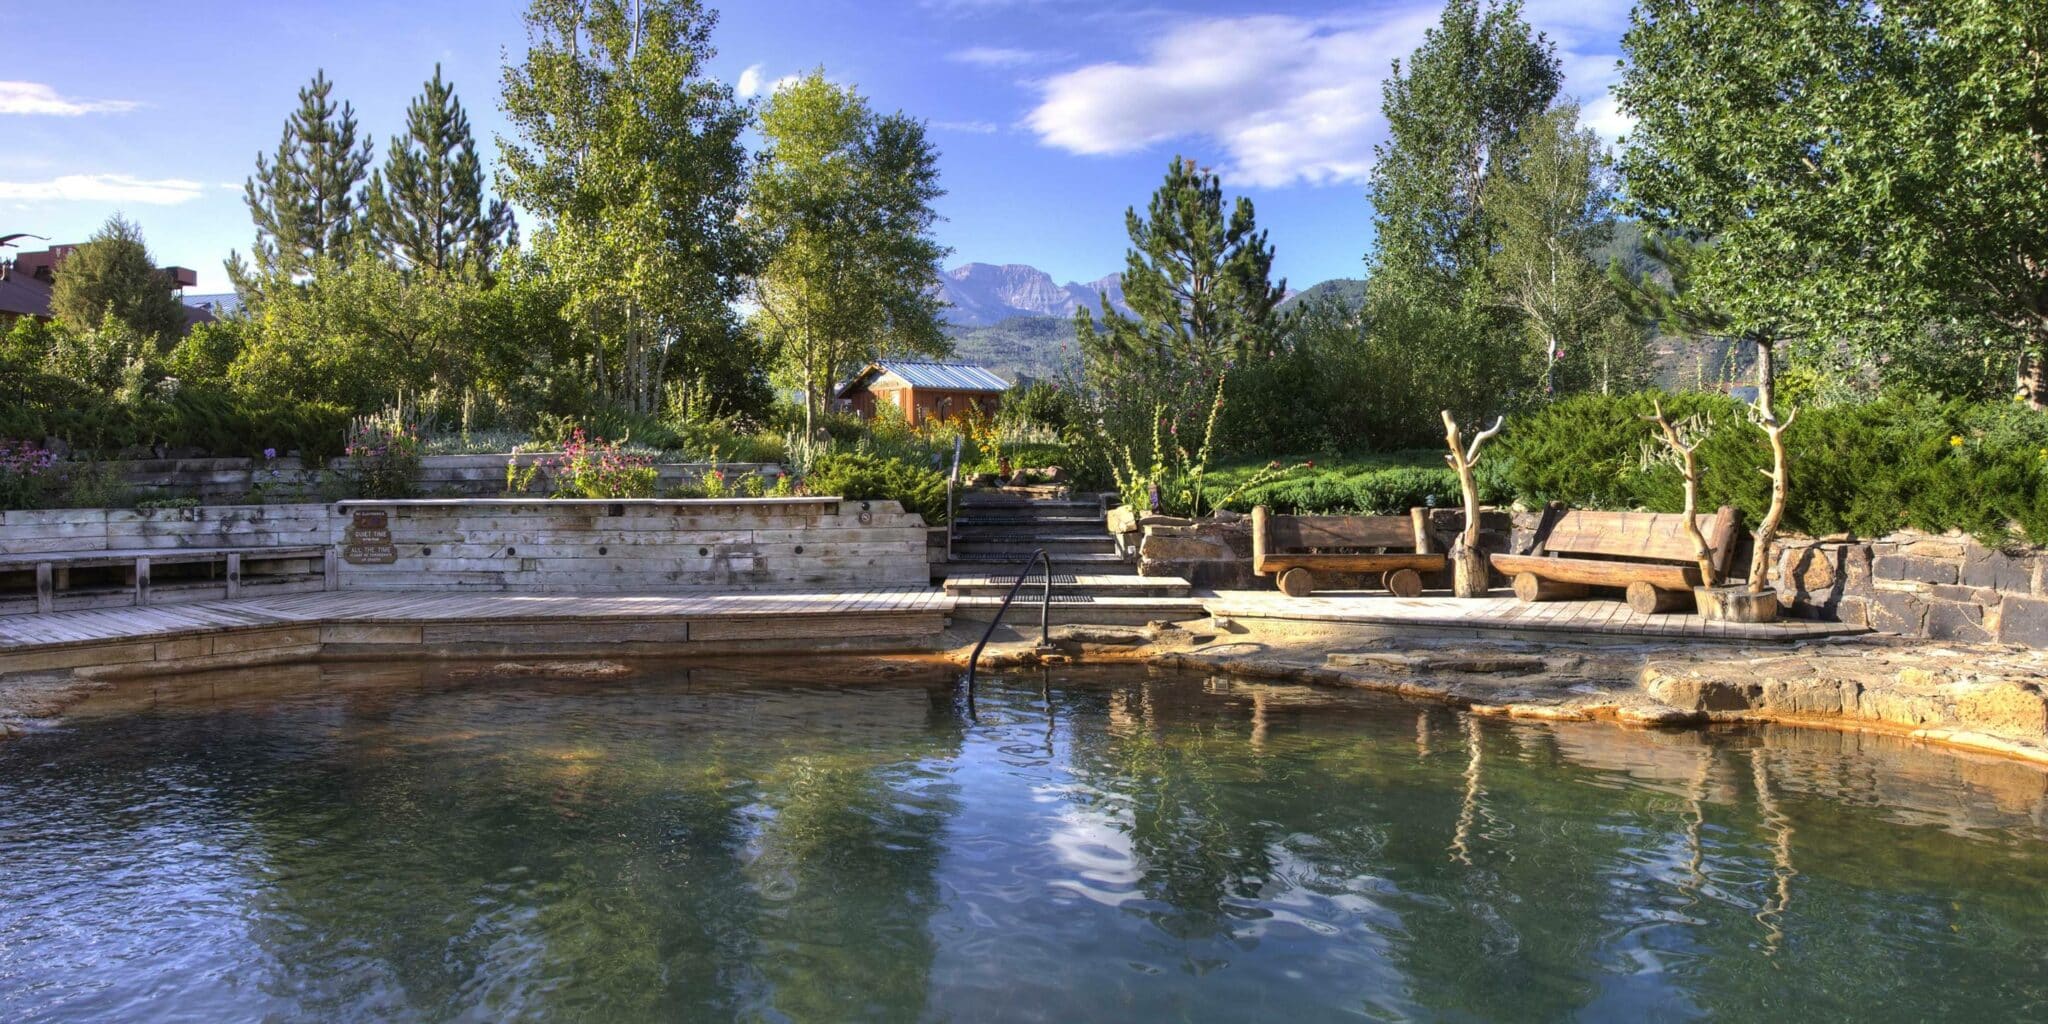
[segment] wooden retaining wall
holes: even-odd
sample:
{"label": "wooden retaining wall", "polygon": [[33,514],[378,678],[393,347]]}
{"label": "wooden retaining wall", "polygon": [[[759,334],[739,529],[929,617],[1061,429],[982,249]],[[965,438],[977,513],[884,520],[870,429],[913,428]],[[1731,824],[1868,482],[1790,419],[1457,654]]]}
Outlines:
{"label": "wooden retaining wall", "polygon": [[556,501],[511,499],[455,501],[343,501],[334,507],[340,588],[534,590],[560,592],[657,591],[696,586],[740,587],[928,584],[927,531],[922,518],[889,501],[853,502],[830,497],[735,500]]}

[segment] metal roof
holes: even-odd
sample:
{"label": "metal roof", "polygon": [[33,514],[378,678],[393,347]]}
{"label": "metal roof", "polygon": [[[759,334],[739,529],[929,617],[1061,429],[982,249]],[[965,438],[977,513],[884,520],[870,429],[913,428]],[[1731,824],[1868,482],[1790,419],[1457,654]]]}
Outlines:
{"label": "metal roof", "polygon": [[966,391],[1007,391],[1011,385],[1001,377],[982,367],[970,364],[937,362],[884,360],[868,367],[849,384],[849,390],[869,382],[878,370],[892,374],[914,387]]}

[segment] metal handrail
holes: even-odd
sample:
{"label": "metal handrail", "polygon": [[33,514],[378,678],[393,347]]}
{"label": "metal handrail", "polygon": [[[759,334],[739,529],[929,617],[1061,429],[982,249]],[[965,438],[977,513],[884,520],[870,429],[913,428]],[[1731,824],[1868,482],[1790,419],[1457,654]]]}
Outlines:
{"label": "metal handrail", "polygon": [[1029,568],[1036,563],[1042,563],[1044,567],[1041,613],[1040,648],[1049,648],[1049,614],[1052,589],[1053,567],[1047,551],[1039,547],[1028,558],[970,657],[970,661],[965,681],[967,696],[971,706],[978,659],[996,628],[1000,625],[1009,606],[1029,577]]}

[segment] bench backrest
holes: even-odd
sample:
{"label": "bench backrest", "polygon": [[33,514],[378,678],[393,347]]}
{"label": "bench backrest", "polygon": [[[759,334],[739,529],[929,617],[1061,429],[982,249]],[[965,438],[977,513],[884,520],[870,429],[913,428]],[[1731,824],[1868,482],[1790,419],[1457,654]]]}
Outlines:
{"label": "bench backrest", "polygon": [[1428,553],[1430,548],[1426,509],[1416,508],[1407,515],[1330,515],[1308,516],[1274,515],[1260,505],[1253,512],[1255,549],[1262,554],[1338,548],[1377,548]]}
{"label": "bench backrest", "polygon": [[[1603,557],[1632,561],[1695,563],[1695,547],[1684,526],[1683,514],[1642,513],[1572,510],[1554,505],[1545,511],[1529,553]],[[1714,554],[1717,568],[1726,569],[1733,551],[1740,513],[1725,505],[1712,516],[1700,518],[1699,526]]]}

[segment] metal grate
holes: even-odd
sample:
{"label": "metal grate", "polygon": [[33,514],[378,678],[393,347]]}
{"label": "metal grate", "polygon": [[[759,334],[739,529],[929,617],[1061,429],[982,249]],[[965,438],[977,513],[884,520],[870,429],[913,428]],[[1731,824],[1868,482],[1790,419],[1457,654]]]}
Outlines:
{"label": "metal grate", "polygon": [[1092,603],[1095,599],[1094,595],[1065,593],[1055,593],[1050,596],[1051,603],[1064,604]]}
{"label": "metal grate", "polygon": [[[1010,585],[1018,582],[1019,577],[1014,575],[988,577],[987,583],[991,585]],[[1074,584],[1078,582],[1076,575],[1069,573],[1055,573],[1052,577],[1052,583],[1056,585],[1063,584]],[[1030,585],[1041,585],[1045,578],[1043,573],[1036,573],[1025,578]]]}

